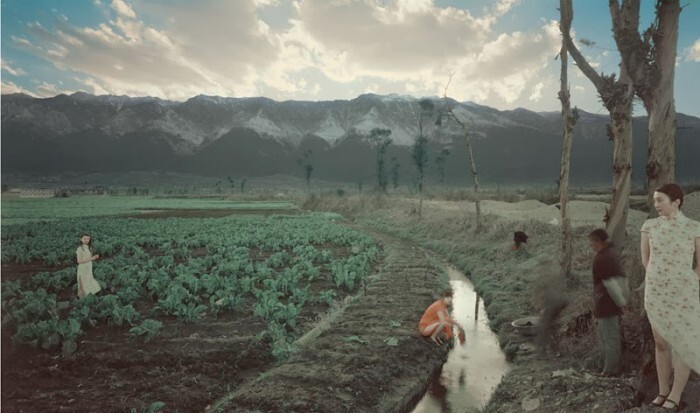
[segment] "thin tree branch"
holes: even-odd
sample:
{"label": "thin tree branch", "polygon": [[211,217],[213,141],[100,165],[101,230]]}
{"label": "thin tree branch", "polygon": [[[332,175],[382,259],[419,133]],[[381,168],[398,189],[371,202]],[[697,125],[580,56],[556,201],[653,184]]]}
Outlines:
{"label": "thin tree branch", "polygon": [[581,71],[586,75],[596,88],[601,96],[606,84],[604,80],[588,62],[576,46],[573,41],[570,34],[570,28],[571,20],[573,20],[573,13],[572,0],[563,0],[561,6],[568,19],[570,19],[567,27],[562,27],[561,31],[567,48],[569,52]]}

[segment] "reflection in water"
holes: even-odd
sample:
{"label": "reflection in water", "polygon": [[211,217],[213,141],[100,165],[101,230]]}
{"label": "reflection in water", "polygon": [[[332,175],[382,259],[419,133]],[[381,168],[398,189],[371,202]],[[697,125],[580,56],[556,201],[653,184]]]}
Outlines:
{"label": "reflection in water", "polygon": [[433,380],[429,385],[427,392],[428,395],[439,404],[440,411],[445,412],[451,412],[447,399],[447,388],[442,384],[440,380]]}
{"label": "reflection in water", "polygon": [[454,293],[452,315],[465,329],[465,343],[461,345],[457,343],[450,352],[439,377],[432,381],[427,393],[414,409],[413,413],[444,413],[454,411],[464,411],[472,407],[481,408],[487,403],[493,391],[509,367],[499,346],[497,337],[489,328],[487,315],[470,282],[464,275],[452,267],[447,267]]}

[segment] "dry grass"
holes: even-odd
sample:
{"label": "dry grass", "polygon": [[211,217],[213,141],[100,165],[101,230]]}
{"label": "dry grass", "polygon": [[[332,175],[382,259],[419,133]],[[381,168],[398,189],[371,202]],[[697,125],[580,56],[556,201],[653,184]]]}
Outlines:
{"label": "dry grass", "polygon": [[[518,202],[528,199],[537,200],[548,205],[554,204],[559,202],[558,190],[545,188],[537,189],[511,189],[495,190],[490,188],[479,191],[479,198],[482,200],[490,200],[506,202]],[[426,198],[431,200],[454,201],[465,201],[474,202],[476,198],[473,189],[460,188],[462,189],[446,189],[429,191]]]}
{"label": "dry grass", "polygon": [[[559,346],[565,354],[572,355],[580,367],[593,369],[599,358],[595,323],[584,316],[592,310],[591,263],[594,255],[585,239],[594,226],[577,227],[573,231],[573,276],[565,281],[560,273],[559,262],[561,239],[559,227],[541,221],[531,220],[514,223],[492,215],[483,216],[483,231],[477,235],[475,217],[460,209],[437,208],[426,203],[422,220],[413,213],[416,201],[403,198],[363,196],[338,199],[316,197],[306,202],[303,207],[337,212],[353,217],[359,223],[410,241],[432,250],[446,258],[471,278],[488,311],[492,328],[498,334],[501,345],[505,348],[509,343],[510,320],[535,313],[541,308],[540,296],[543,287],[558,279],[571,302],[562,314],[563,336]],[[632,289],[637,288],[644,278],[639,256],[639,230],[630,229],[623,256],[623,264]],[[524,230],[530,237],[528,245],[529,254],[515,255],[510,248],[513,231]],[[640,320],[643,312],[642,301],[636,296],[626,316],[627,323],[635,328],[634,320]],[[455,199],[465,195],[453,191]]]}
{"label": "dry grass", "polygon": [[335,212],[351,219],[361,214],[373,211],[381,208],[387,205],[387,198],[377,194],[372,195],[354,195],[350,196],[326,195],[312,195],[308,197],[299,204],[302,209],[323,212]]}

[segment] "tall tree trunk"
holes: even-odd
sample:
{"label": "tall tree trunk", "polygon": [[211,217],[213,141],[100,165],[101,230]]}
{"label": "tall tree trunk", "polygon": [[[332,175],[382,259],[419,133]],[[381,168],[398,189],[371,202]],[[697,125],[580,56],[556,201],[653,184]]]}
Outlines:
{"label": "tall tree trunk", "polygon": [[465,136],[465,140],[469,158],[470,166],[470,171],[472,175],[474,183],[474,194],[476,213],[476,232],[482,232],[483,226],[481,216],[480,196],[479,191],[480,187],[479,176],[473,151],[471,139],[467,129],[466,124],[455,115],[450,107],[449,112],[450,116],[459,124]]}
{"label": "tall tree trunk", "polygon": [[[654,110],[649,111],[649,130],[648,157],[646,171],[649,191],[648,196],[648,204],[650,213],[655,216],[657,211],[653,208],[653,193],[658,187],[675,181],[675,143],[676,121],[675,107],[672,94],[664,93],[654,97]],[[668,87],[672,90],[673,84]]]}
{"label": "tall tree trunk", "polygon": [[479,192],[480,187],[479,180],[479,176],[477,170],[470,137],[466,135],[468,154],[469,152],[470,163],[470,167],[474,182],[474,196],[476,212],[476,232],[480,233],[483,229],[481,217],[480,195]]}
{"label": "tall tree trunk", "polygon": [[654,211],[653,204],[653,191],[660,186],[675,181],[675,146],[676,114],[674,100],[675,67],[677,54],[679,16],[681,11],[679,0],[673,1],[663,0],[657,6],[658,29],[652,35],[656,63],[659,68],[659,78],[656,83],[654,93],[649,98],[648,112],[649,116],[649,152],[647,166],[647,177],[649,189],[649,201],[650,211]]}
{"label": "tall tree trunk", "polygon": [[574,126],[578,116],[577,110],[571,110],[570,103],[570,94],[568,88],[568,57],[566,41],[564,34],[569,32],[573,15],[564,8],[564,0],[560,0],[560,9],[561,15],[560,28],[563,37],[560,55],[561,62],[560,85],[558,96],[562,106],[561,114],[564,132],[559,183],[559,194],[561,213],[562,253],[561,262],[561,271],[563,276],[569,278],[571,274],[573,251],[568,203],[568,192],[570,161],[570,156]]}
{"label": "tall tree trunk", "polygon": [[618,0],[608,0],[613,26],[613,34],[622,59],[633,81],[636,93],[642,100],[648,115],[648,156],[646,168],[650,216],[655,215],[652,198],[654,190],[659,186],[675,181],[675,135],[676,117],[674,101],[675,62],[677,54],[678,32],[678,22],[681,9],[679,0],[657,0],[656,9],[656,19],[653,25],[644,32],[643,38],[638,34],[639,22],[640,0],[623,0],[621,5]]}
{"label": "tall tree trunk", "polygon": [[621,88],[621,96],[614,104],[610,113],[610,138],[613,142],[613,189],[610,209],[607,212],[605,219],[607,232],[610,234],[614,250],[621,256],[626,238],[626,228],[629,209],[629,202],[631,186],[633,137],[632,132],[632,112],[633,90],[631,80],[623,64],[618,84]]}
{"label": "tall tree trunk", "polygon": [[419,183],[419,204],[418,215],[419,219],[422,218],[422,214],[423,194],[423,180],[421,176]]}
{"label": "tall tree trunk", "polygon": [[457,117],[449,103],[447,95],[447,90],[452,79],[451,75],[445,88],[443,97],[444,97],[448,109],[447,111],[450,117],[455,120],[461,128],[465,136],[465,141],[468,152],[471,173],[474,181],[474,194],[476,214],[476,232],[479,233],[483,230],[483,225],[481,217],[481,210],[479,188],[480,190],[479,176],[473,151],[472,142],[467,128],[465,123]]}
{"label": "tall tree trunk", "polygon": [[[656,0],[656,19],[650,28],[645,31],[642,38],[639,33],[640,0],[613,0],[609,0],[609,7],[615,40],[622,59],[634,84],[635,91],[643,102],[648,115],[648,157],[646,165],[649,215],[653,217],[657,214],[653,206],[653,193],[658,186],[675,181],[675,130],[676,118],[674,100],[675,63],[677,52],[678,30],[678,22],[681,9],[679,0]],[[649,392],[645,390],[656,387],[656,377],[654,365],[654,341],[650,328],[644,328],[644,352],[641,358],[642,366],[638,378],[637,395],[640,402]],[[649,326],[645,316],[645,327]]]}
{"label": "tall tree trunk", "polygon": [[[603,104],[609,111],[610,121],[608,132],[609,137],[613,144],[613,187],[611,205],[605,216],[606,229],[611,236],[614,247],[620,255],[626,238],[626,225],[629,208],[629,198],[631,186],[632,138],[632,103],[634,95],[632,80],[622,62],[619,77],[616,81],[615,76],[605,76],[596,72],[575,45],[568,30],[562,32],[568,50],[579,68],[595,86]],[[564,0],[560,2],[564,13],[573,19],[573,13],[572,0]]]}

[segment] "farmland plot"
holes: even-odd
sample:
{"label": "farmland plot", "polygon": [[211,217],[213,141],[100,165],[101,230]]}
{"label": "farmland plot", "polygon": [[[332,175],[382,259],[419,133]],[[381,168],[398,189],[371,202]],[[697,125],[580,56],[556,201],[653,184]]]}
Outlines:
{"label": "farmland plot", "polygon": [[[242,216],[217,219],[76,219],[40,224],[12,225],[3,229],[2,339],[2,404],[7,411],[48,411],[60,404],[68,410],[128,411],[131,407],[144,408],[159,400],[182,411],[202,410],[210,401],[288,354],[294,340],[310,328],[318,314],[325,312],[333,302],[356,292],[365,282],[380,254],[373,238],[331,222],[327,217],[316,215],[290,218]],[[102,257],[94,266],[94,275],[104,291],[77,301],[74,259],[77,236],[86,229],[94,236],[94,251]],[[25,268],[37,268],[46,270],[33,274]]]}
{"label": "farmland plot", "polygon": [[88,217],[149,214],[150,218],[154,213],[191,211],[184,217],[195,215],[191,212],[196,211],[202,216],[223,216],[248,212],[287,213],[296,211],[294,203],[287,201],[237,201],[213,198],[205,199],[197,199],[159,198],[139,196],[74,196],[67,198],[49,198],[39,199],[2,197],[2,226],[80,217]]}

